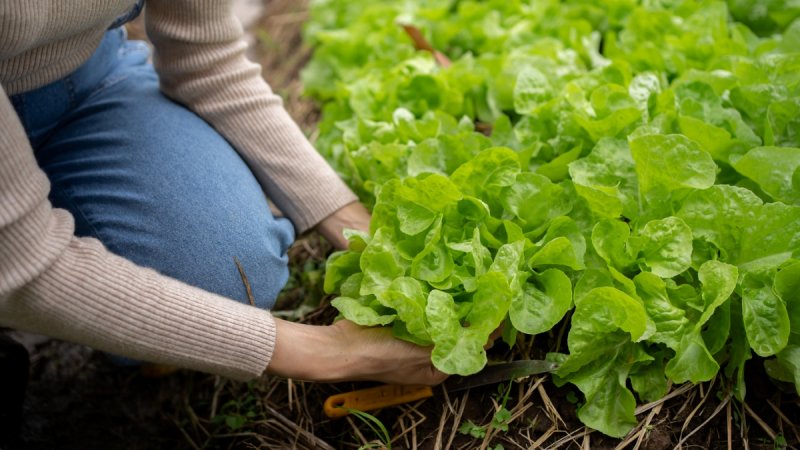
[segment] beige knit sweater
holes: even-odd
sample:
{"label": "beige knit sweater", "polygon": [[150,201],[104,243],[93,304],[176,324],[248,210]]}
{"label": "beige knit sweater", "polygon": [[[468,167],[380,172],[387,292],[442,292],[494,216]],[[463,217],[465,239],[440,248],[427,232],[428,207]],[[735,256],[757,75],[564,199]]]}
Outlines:
{"label": "beige knit sweater", "polygon": [[[165,363],[245,380],[262,374],[270,360],[276,339],[274,320],[267,312],[200,290],[133,264],[108,252],[97,239],[75,238],[73,219],[67,211],[52,208],[48,200],[49,182],[39,167],[8,96],[39,87],[63,77],[87,60],[114,19],[130,9],[136,0],[1,0],[0,5],[0,325],[40,333],[143,360]],[[231,0],[147,0],[145,12],[146,30],[154,46],[154,62],[165,94],[195,111],[226,137],[249,163],[270,198],[291,218],[300,233],[356,198],[310,145],[260,75],[260,67],[246,60],[241,26],[232,13]]]}

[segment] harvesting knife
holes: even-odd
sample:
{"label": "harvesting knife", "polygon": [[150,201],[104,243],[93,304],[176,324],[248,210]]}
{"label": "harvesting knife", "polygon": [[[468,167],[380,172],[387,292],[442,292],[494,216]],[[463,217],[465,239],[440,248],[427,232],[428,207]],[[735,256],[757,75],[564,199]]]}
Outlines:
{"label": "harvesting knife", "polygon": [[[327,398],[324,404],[324,411],[327,416],[332,418],[343,417],[349,414],[349,410],[368,411],[428,398],[433,396],[433,388],[425,385],[411,385],[388,384],[380,386],[337,394]],[[557,363],[541,360],[519,360],[515,361],[488,366],[478,373],[470,376],[451,376],[442,385],[447,392],[454,392],[536,374],[551,372],[558,368]]]}

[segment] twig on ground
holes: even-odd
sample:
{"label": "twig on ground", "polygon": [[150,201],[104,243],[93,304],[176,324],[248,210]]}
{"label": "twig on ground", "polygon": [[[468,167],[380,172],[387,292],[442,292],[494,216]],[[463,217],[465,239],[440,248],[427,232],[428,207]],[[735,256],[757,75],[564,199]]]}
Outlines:
{"label": "twig on ground", "polygon": [[684,394],[688,391],[692,389],[694,385],[689,384],[685,384],[677,389],[669,393],[660,399],[637,407],[635,411],[635,415],[641,414],[660,405],[673,398]]}
{"label": "twig on ground", "polygon": [[183,436],[187,442],[192,448],[196,450],[200,450],[200,448],[192,439],[184,429],[178,422],[177,420],[173,419],[173,422]]}
{"label": "twig on ground", "polygon": [[244,437],[256,437],[261,436],[257,433],[255,432],[240,432],[236,433],[216,434],[212,438],[219,439],[229,438]]}
{"label": "twig on ground", "polygon": [[695,404],[695,398],[699,391],[695,389],[696,385],[688,384],[690,388],[686,393],[686,395],[680,407],[676,412],[672,412],[673,417],[681,417],[685,410],[689,408]]}
{"label": "twig on ground", "polygon": [[[523,445],[516,440],[511,438],[510,436],[503,436],[503,442],[507,443],[508,445],[512,445],[522,450],[526,450],[529,448],[524,445]],[[520,436],[519,433],[518,436]]]}
{"label": "twig on ground", "polygon": [[307,389],[308,383],[301,381],[300,380],[299,385],[301,387],[302,393],[301,397],[303,402],[301,411],[306,423],[307,421],[308,426],[302,428],[309,430],[308,431],[314,435],[314,422],[309,413],[311,409],[308,404],[309,394],[309,389]]}
{"label": "twig on ground", "polygon": [[533,406],[533,404],[528,402],[527,402],[522,405],[522,406],[518,408],[514,408],[514,410],[512,410],[512,414],[507,423],[511,423],[513,422],[524,414],[527,410]]}
{"label": "twig on ground", "polygon": [[560,448],[564,444],[568,442],[577,442],[577,438],[578,439],[586,435],[594,432],[595,431],[584,426],[573,431],[569,433],[554,443],[547,447],[548,450],[554,450]]}
{"label": "twig on ground", "polygon": [[[729,393],[712,413],[708,418],[697,427],[679,441],[673,449],[678,449],[692,436],[706,425],[719,414],[720,411],[725,407],[727,403],[731,401],[731,397]],[[686,422],[682,430],[687,426]]]}
{"label": "twig on ground", "polygon": [[545,409],[550,419],[553,424],[561,423],[566,429],[567,427],[565,422],[558,412],[553,403],[546,392],[543,385],[539,384],[537,390],[545,406]]}
{"label": "twig on ground", "polygon": [[634,450],[638,450],[642,443],[646,434],[647,434],[649,426],[652,420],[660,411],[664,403],[660,402],[652,409],[644,421],[640,421],[637,425],[615,448],[615,450],[621,450],[623,449],[635,441]]}
{"label": "twig on ground", "polygon": [[440,417],[439,425],[437,431],[434,443],[434,450],[442,450],[442,438],[444,429],[447,422],[447,418],[449,417],[450,411],[452,411],[452,406],[451,406],[448,397],[447,402],[448,404],[446,408],[442,408],[442,413]]}
{"label": "twig on ground", "polygon": [[203,426],[199,418],[190,404],[188,397],[184,397],[184,403],[185,409],[189,417],[194,432],[197,433],[197,429],[204,434],[206,438],[210,436],[210,433]]}
{"label": "twig on ground", "polygon": [[747,422],[747,415],[744,411],[740,411],[741,424],[740,429],[740,433],[742,440],[743,445],[745,450],[749,450],[749,441],[748,437],[749,433]]}
{"label": "twig on ground", "polygon": [[401,430],[400,434],[396,435],[391,441],[393,444],[403,438],[405,439],[405,446],[410,447],[407,434],[409,430],[406,428],[405,419],[405,413],[402,418],[398,418],[396,422],[399,426]]}
{"label": "twig on ground", "polygon": [[225,384],[225,380],[224,380],[219,376],[214,376],[214,392],[212,398],[209,416],[209,420],[213,420],[216,415],[218,404],[219,396]]}
{"label": "twig on ground", "polygon": [[[510,415],[505,424],[510,424],[515,421],[525,413],[534,404],[528,400],[544,381],[545,377],[537,377],[534,382],[528,384],[529,387],[523,391],[517,400],[514,407],[509,411]],[[485,449],[501,430],[493,427],[490,422],[480,449]],[[495,414],[500,408],[500,404],[499,406],[493,398]],[[519,383],[520,388],[527,383]]]}
{"label": "twig on ground", "polygon": [[278,421],[288,427],[299,432],[310,445],[326,450],[335,450],[332,446],[316,436],[300,427],[295,423],[281,414],[273,408],[265,405],[265,409]]}
{"label": "twig on ground", "polygon": [[261,394],[263,398],[273,398],[276,391],[280,388],[283,383],[283,379],[276,377],[268,377],[268,388],[265,393]]}
{"label": "twig on ground", "polygon": [[445,399],[446,404],[451,414],[455,415],[456,414],[457,414],[456,410],[452,402],[448,393],[447,389],[442,389],[442,392]]}
{"label": "twig on ground", "polygon": [[786,423],[792,430],[796,440],[800,443],[800,434],[798,434],[797,428],[793,422],[789,420],[783,412],[768,399],[766,402],[782,421]]}
{"label": "twig on ground", "polygon": [[461,403],[457,413],[454,415],[453,424],[449,438],[447,444],[444,448],[448,449],[452,447],[451,446],[459,427],[469,396],[469,391],[468,389],[460,399]]}
{"label": "twig on ground", "polygon": [[645,422],[640,431],[633,450],[638,450],[643,442],[645,437],[649,430],[650,425],[654,417],[659,414],[662,408],[663,403],[652,409],[650,413],[647,417]]}
{"label": "twig on ground", "polygon": [[236,265],[245,287],[247,296],[251,306],[255,306],[255,301],[249,281],[245,273],[244,269],[242,265],[235,255],[233,258],[235,265]]}
{"label": "twig on ground", "polygon": [[171,423],[174,423],[176,428],[180,431],[186,441],[189,445],[191,447],[195,450],[200,450],[200,448],[189,435],[178,422],[178,421],[173,418]]}
{"label": "twig on ground", "polygon": [[588,434],[584,434],[584,437],[582,445],[582,450],[591,450],[590,435],[590,433],[586,433]]}
{"label": "twig on ground", "polygon": [[293,380],[291,378],[287,378],[287,384],[288,402],[288,406],[290,413],[293,409],[294,397],[294,390],[295,392]]}
{"label": "twig on ground", "polygon": [[[634,429],[630,431],[626,437],[615,448],[615,450],[620,450],[628,446],[635,440],[636,444],[633,450],[638,450],[641,445],[651,423],[653,418],[659,414],[665,402],[672,398],[681,395],[693,387],[691,385],[685,385],[669,393],[660,399],[638,407],[635,411],[635,416],[650,410],[650,412],[644,421],[640,421]],[[668,389],[671,389],[671,383],[670,385]]]}
{"label": "twig on ground", "polygon": [[750,408],[748,404],[743,402],[743,406],[745,413],[755,420],[757,424],[761,427],[763,431],[765,431],[770,438],[774,441],[776,437],[775,431],[759,416]]}
{"label": "twig on ground", "polygon": [[726,406],[726,416],[727,414],[726,420],[727,442],[727,449],[732,450],[732,407],[730,401]]}
{"label": "twig on ground", "polygon": [[356,425],[350,416],[347,416],[346,419],[356,435],[361,442],[362,445],[366,445],[368,442],[367,440]]}
{"label": "twig on ground", "polygon": [[[486,450],[487,446],[498,430],[495,429],[494,425],[493,420],[491,420],[485,432],[483,440],[479,449],[482,450]],[[493,406],[492,410],[492,414],[497,414],[501,406],[497,402],[494,398],[491,399]]]}
{"label": "twig on ground", "polygon": [[[708,390],[708,392],[703,395],[701,400],[689,414],[684,422],[684,423],[680,431],[682,435],[694,416],[700,409],[705,403],[708,398],[711,391],[711,387],[716,383],[716,376],[711,381],[711,385]],[[702,385],[699,386],[702,388]]]}
{"label": "twig on ground", "polygon": [[413,423],[411,427],[412,432],[411,443],[411,448],[415,448],[416,449],[418,447],[417,442],[417,429],[418,425],[425,421],[426,417],[417,411],[418,414],[420,414],[420,420],[416,422]]}
{"label": "twig on ground", "polygon": [[[266,428],[277,431],[279,435],[283,436],[286,435],[293,435],[298,436],[295,432],[294,428],[290,427],[285,424],[274,418],[270,418],[254,423],[262,425]],[[297,447],[294,444],[293,447]],[[296,437],[295,440],[296,443]]]}
{"label": "twig on ground", "polygon": [[[397,419],[397,421],[400,425],[402,432],[398,435],[391,439],[391,443],[393,443],[401,438],[405,439],[406,446],[410,448],[416,448],[417,435],[416,432],[418,426],[422,423],[426,421],[427,417],[418,410],[419,406],[423,404],[426,400],[422,400],[411,406],[407,406],[402,414]],[[411,421],[410,425],[406,426],[405,421],[407,419]],[[416,414],[418,418],[416,421],[412,416],[412,414]],[[411,441],[409,444],[408,436],[411,435]]]}
{"label": "twig on ground", "polygon": [[535,441],[531,444],[530,449],[533,450],[539,448],[545,442],[554,434],[559,430],[556,424],[554,424]]}

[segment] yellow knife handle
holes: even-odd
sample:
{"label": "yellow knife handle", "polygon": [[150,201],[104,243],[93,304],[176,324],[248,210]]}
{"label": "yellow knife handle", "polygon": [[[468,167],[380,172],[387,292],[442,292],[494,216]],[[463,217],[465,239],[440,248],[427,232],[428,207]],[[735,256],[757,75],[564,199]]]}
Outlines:
{"label": "yellow knife handle", "polygon": [[431,386],[388,384],[380,386],[338,394],[328,397],[324,404],[324,411],[327,416],[333,418],[343,417],[349,414],[350,409],[365,411],[375,410],[381,408],[410,402],[430,397],[434,394]]}

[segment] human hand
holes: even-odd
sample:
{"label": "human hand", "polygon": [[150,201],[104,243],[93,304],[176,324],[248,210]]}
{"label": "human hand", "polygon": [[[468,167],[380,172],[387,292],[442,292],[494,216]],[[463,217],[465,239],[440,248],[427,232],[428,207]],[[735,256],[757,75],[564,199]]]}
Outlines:
{"label": "human hand", "polygon": [[343,250],[348,247],[348,242],[342,233],[346,229],[352,229],[360,231],[368,232],[371,216],[365,207],[360,202],[353,202],[341,208],[321,221],[316,227],[317,231],[321,233],[336,249]]}
{"label": "human hand", "polygon": [[422,347],[394,338],[389,329],[361,327],[345,319],[329,326],[312,326],[276,319],[277,329],[276,345],[267,373],[297,379],[328,382],[366,380],[394,383],[435,385],[445,380],[448,376],[434,368],[431,362],[431,349]]}

